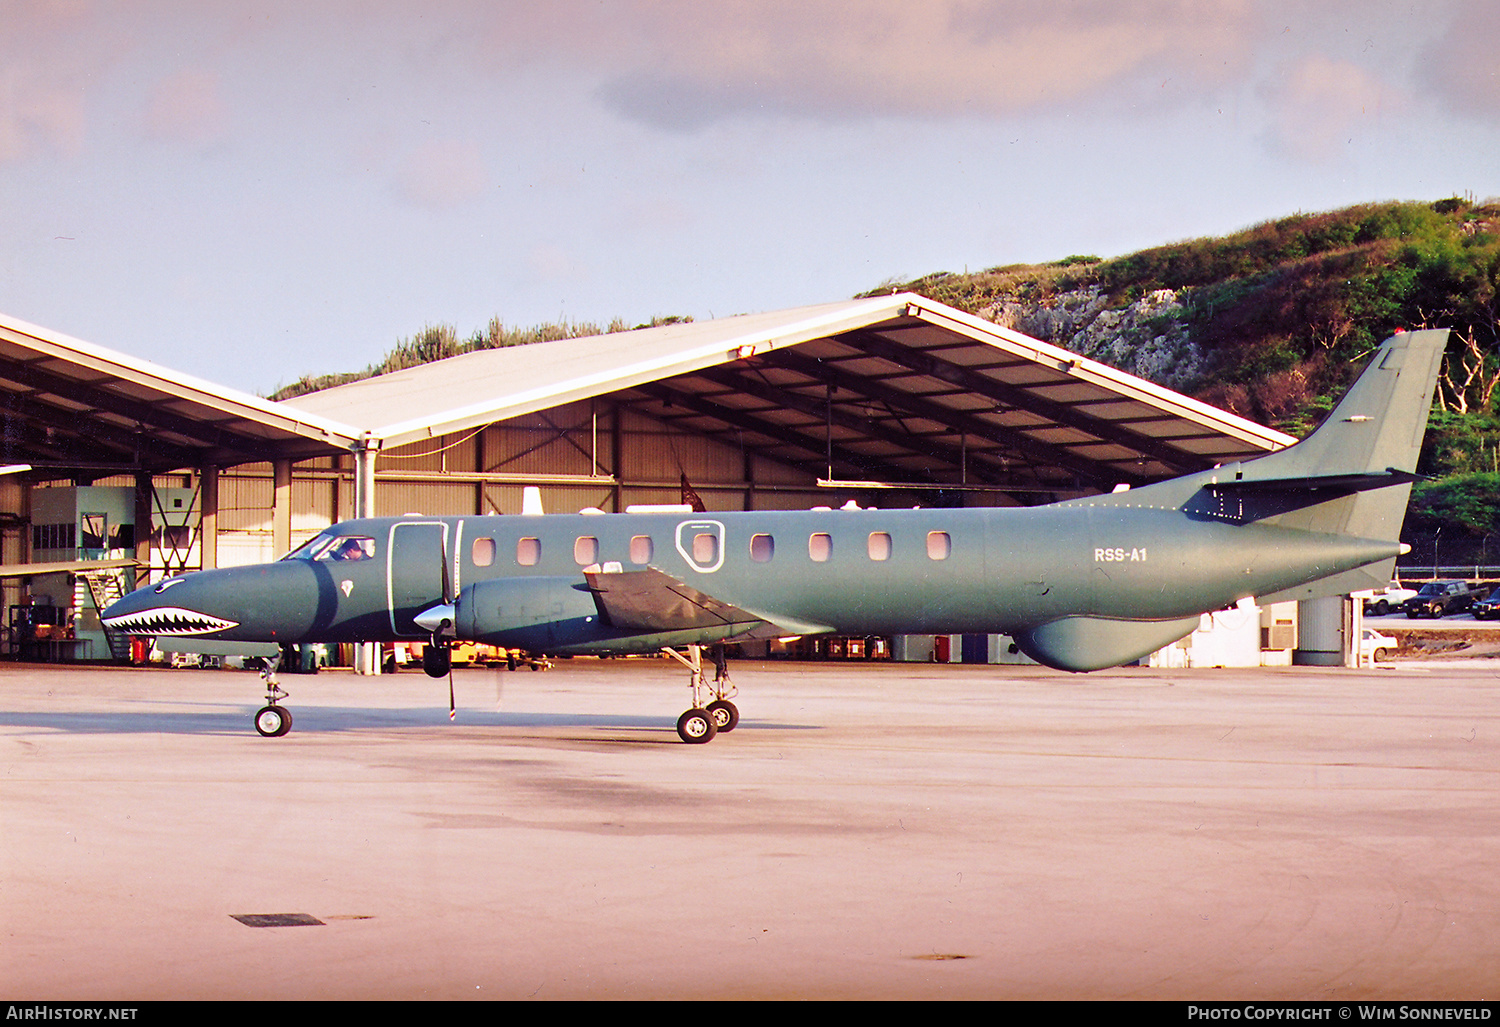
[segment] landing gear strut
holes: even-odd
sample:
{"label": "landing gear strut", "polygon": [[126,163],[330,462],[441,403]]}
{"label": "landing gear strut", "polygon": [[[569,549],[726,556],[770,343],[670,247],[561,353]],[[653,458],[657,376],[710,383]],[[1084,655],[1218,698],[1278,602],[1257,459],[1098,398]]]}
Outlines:
{"label": "landing gear strut", "polygon": [[254,725],[258,733],[266,737],[282,737],[291,730],[293,719],[290,711],[279,705],[279,701],[290,696],[280,688],[276,673],[283,656],[279,651],[276,656],[262,659],[262,669],[259,674],[265,683],[267,705],[257,711],[254,717]]}
{"label": "landing gear strut", "polygon": [[[738,709],[729,699],[737,693],[728,676],[724,645],[720,642],[712,647],[715,676],[712,686],[706,685],[702,662],[703,645],[688,645],[686,656],[669,646],[661,650],[688,669],[692,694],[692,707],[678,719],[677,730],[681,739],[690,744],[703,744],[713,739],[718,733],[731,731],[737,726],[739,718]],[[714,698],[704,705],[705,692],[710,693]]]}

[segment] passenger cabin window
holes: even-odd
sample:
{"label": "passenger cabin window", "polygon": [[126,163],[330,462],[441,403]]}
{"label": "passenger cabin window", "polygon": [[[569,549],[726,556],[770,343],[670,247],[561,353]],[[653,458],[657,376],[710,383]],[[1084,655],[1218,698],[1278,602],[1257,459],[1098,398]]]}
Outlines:
{"label": "passenger cabin window", "polygon": [[694,536],[692,543],[693,562],[701,567],[712,569],[712,565],[718,563],[718,535],[711,533],[699,533]]}
{"label": "passenger cabin window", "polygon": [[518,540],[516,550],[516,562],[522,566],[535,566],[539,561],[541,553],[541,544],[539,538],[529,537],[523,537]]}
{"label": "passenger cabin window", "polygon": [[774,541],[773,536],[766,534],[756,534],[751,537],[750,544],[750,554],[752,561],[763,563],[770,562],[774,555]]}
{"label": "passenger cabin window", "polygon": [[654,544],[651,536],[639,535],[631,538],[629,554],[631,563],[638,565],[645,565],[650,563],[654,553]]}
{"label": "passenger cabin window", "polygon": [[591,537],[576,537],[574,551],[574,561],[580,566],[587,566],[598,562],[599,544],[597,538]]}
{"label": "passenger cabin window", "polygon": [[891,536],[885,532],[871,532],[868,537],[868,556],[873,561],[885,561],[890,558],[891,550]]}
{"label": "passenger cabin window", "polygon": [[474,539],[471,549],[471,556],[473,564],[478,567],[487,567],[493,564],[496,553],[496,544],[494,539],[481,537]]}
{"label": "passenger cabin window", "polygon": [[927,554],[931,560],[947,560],[951,552],[951,540],[948,532],[934,531],[927,534]]}
{"label": "passenger cabin window", "polygon": [[827,562],[831,556],[832,545],[831,536],[826,533],[815,533],[809,536],[808,550],[810,559],[815,562]]}

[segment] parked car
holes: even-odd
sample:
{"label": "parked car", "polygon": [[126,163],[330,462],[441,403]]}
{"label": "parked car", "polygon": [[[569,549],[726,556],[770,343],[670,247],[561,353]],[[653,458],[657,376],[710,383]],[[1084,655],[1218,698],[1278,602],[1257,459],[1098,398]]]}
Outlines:
{"label": "parked car", "polygon": [[1381,662],[1389,659],[1395,651],[1399,644],[1397,639],[1391,636],[1382,634],[1371,628],[1365,627],[1362,631],[1360,651],[1361,662]]}
{"label": "parked car", "polygon": [[1500,588],[1496,588],[1484,599],[1476,601],[1471,608],[1473,616],[1477,619],[1491,619],[1500,618]]}
{"label": "parked car", "polygon": [[1440,618],[1447,615],[1468,611],[1480,594],[1468,582],[1460,580],[1450,580],[1425,583],[1417,594],[1403,602],[1402,608],[1408,618],[1413,619],[1420,617]]}
{"label": "parked car", "polygon": [[1417,590],[1404,587],[1398,582],[1394,580],[1384,588],[1355,593],[1362,601],[1363,613],[1367,615],[1383,616],[1395,610],[1399,610],[1406,600],[1417,595]]}

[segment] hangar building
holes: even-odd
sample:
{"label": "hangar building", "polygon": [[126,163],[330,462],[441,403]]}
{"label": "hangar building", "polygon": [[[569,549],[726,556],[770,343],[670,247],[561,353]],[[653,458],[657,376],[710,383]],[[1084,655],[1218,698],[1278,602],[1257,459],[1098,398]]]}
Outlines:
{"label": "hangar building", "polygon": [[0,571],[9,618],[43,594],[55,609],[71,608],[77,636],[95,633],[108,579],[272,560],[330,524],[356,515],[519,513],[524,487],[537,487],[551,512],[680,502],[690,490],[711,510],[844,506],[1030,505],[1155,481],[1281,448],[1296,439],[1085,358],[919,296],[907,293],[470,353],[276,403],[199,380],[16,320],[0,316],[0,464]]}

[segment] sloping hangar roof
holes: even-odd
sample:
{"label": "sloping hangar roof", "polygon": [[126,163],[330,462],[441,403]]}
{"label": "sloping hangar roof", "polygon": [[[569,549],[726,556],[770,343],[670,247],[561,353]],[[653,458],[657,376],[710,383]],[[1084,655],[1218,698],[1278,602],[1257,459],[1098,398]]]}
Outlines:
{"label": "sloping hangar roof", "polygon": [[918,296],[898,295],[471,353],[274,404],[13,319],[0,316],[0,460],[99,474],[310,457],[370,446],[389,448],[587,399],[608,398],[689,430],[732,440],[815,476],[896,485],[1049,491],[1137,484],[1280,448],[1296,440],[1121,372]]}
{"label": "sloping hangar roof", "polygon": [[346,425],[188,376],[0,314],[0,461],[68,472],[165,471],[208,464],[226,466],[246,462],[348,451],[359,435]]}
{"label": "sloping hangar roof", "polygon": [[471,353],[294,398],[279,405],[359,425],[388,447],[471,428],[584,399],[610,397],[662,421],[727,439],[822,478],[896,485],[1049,492],[1140,484],[1283,447],[1296,439],[1053,346],[910,293]]}

